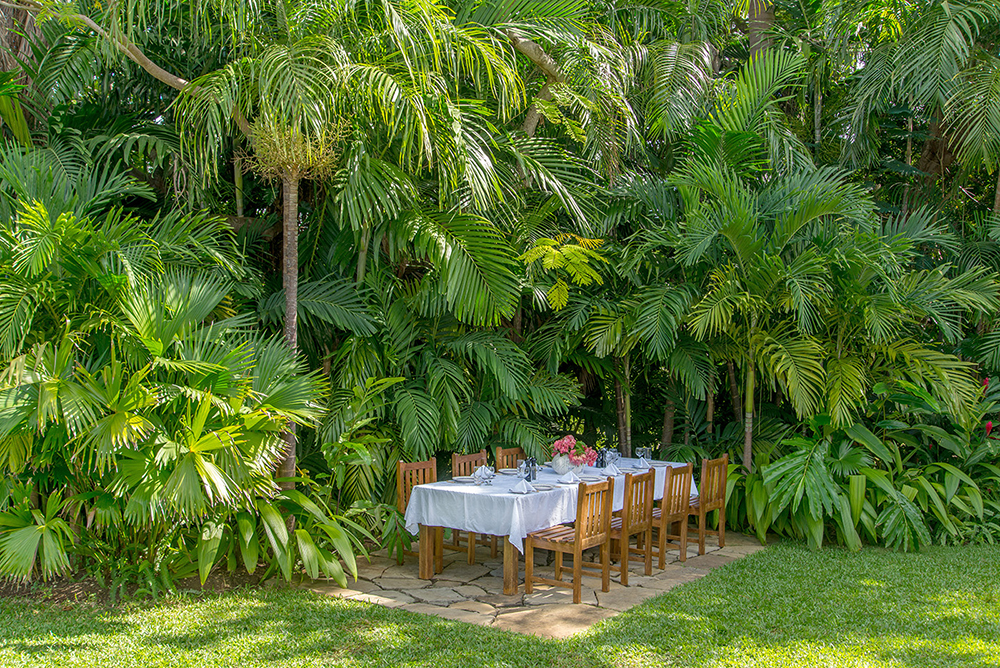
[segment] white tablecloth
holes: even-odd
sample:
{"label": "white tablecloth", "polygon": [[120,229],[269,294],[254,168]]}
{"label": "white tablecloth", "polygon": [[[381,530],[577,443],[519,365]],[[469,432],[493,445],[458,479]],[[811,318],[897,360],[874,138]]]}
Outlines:
{"label": "white tablecloth", "polygon": [[[555,489],[525,495],[511,493],[510,489],[519,482],[518,477],[498,474],[491,485],[460,484],[448,481],[416,486],[412,491],[405,515],[405,528],[412,534],[417,534],[419,525],[438,526],[490,535],[509,536],[511,543],[523,553],[523,540],[529,533],[562,523],[576,521],[577,485],[557,485]],[[624,474],[616,477],[613,510],[619,510],[623,507],[624,489]],[[536,483],[555,484],[559,477],[550,467],[539,467]],[[662,498],[666,466],[655,466],[656,480],[654,496],[657,500]],[[619,467],[634,466],[639,460],[622,458],[618,463]],[[585,467],[581,475],[600,475],[600,468]],[[691,495],[697,495],[697,488],[692,478]],[[681,467],[687,464],[667,462],[670,466]]]}

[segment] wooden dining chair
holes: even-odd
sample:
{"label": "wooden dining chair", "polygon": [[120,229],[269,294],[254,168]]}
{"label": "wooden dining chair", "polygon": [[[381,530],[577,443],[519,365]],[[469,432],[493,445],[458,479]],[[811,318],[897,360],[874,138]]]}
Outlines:
{"label": "wooden dining chair", "polygon": [[[582,578],[584,574],[582,554],[583,550],[599,546],[602,584],[602,592],[608,592],[610,587],[610,531],[611,511],[614,495],[614,478],[610,477],[603,482],[579,485],[576,522],[573,526],[559,525],[528,534],[525,540],[525,593],[531,594],[535,582],[561,587],[570,587],[573,591],[573,603],[581,603]],[[555,579],[549,579],[534,575],[534,557],[533,552],[535,548],[555,551]],[[562,580],[563,554],[571,554],[573,558],[573,581],[569,585]]]}
{"label": "wooden dining chair", "polygon": [[[653,525],[657,530],[658,568],[662,570],[665,566],[665,554],[667,547],[667,540],[677,540],[679,544],[679,558],[681,562],[686,561],[687,549],[688,520],[691,501],[691,483],[693,472],[693,465],[689,463],[683,467],[666,467],[663,496],[659,504],[653,511]],[[674,524],[679,526],[676,534],[671,531]]]}
{"label": "wooden dining chair", "polygon": [[[405,462],[401,460],[397,462],[397,508],[401,514],[405,515],[412,491],[415,486],[422,484],[437,482],[436,457],[427,461],[417,462]],[[434,532],[435,554],[435,571],[440,573],[443,568],[443,531],[442,527],[436,527]],[[419,556],[414,552],[401,550],[397,556],[398,563],[402,564],[404,555],[413,556]]]}
{"label": "wooden dining chair", "polygon": [[[698,515],[698,531],[699,555],[703,555],[705,551],[705,540],[706,534],[718,535],[720,549],[725,546],[726,492],[728,472],[728,453],[719,458],[711,460],[703,459],[702,466],[699,493],[697,497],[691,499],[689,515]],[[715,510],[719,510],[718,530],[707,530],[707,514]]]}
{"label": "wooden dining chair", "polygon": [[[485,449],[481,449],[479,452],[466,455],[461,455],[457,453],[452,453],[452,476],[471,476],[479,467],[487,464],[487,454]],[[477,534],[470,532],[463,532],[452,529],[452,544],[443,546],[447,549],[467,552],[467,563],[471,565],[475,563],[475,547],[477,543]],[[489,544],[487,537],[483,537],[485,544]]]}
{"label": "wooden dining chair", "polygon": [[517,468],[518,464],[518,460],[522,460],[526,459],[526,455],[524,451],[521,447],[506,448],[498,447],[496,450],[496,466],[497,470],[506,468],[507,469]]}
{"label": "wooden dining chair", "polygon": [[[623,506],[620,516],[612,517],[609,536],[612,542],[612,557],[616,554],[615,547],[617,542],[618,565],[610,567],[620,573],[620,583],[624,586],[628,585],[629,562],[634,555],[640,555],[645,567],[645,575],[652,576],[652,536],[655,477],[655,469],[649,469],[646,473],[625,475]],[[631,542],[633,535],[637,540],[637,545],[633,549]],[[639,547],[640,541],[643,547]]]}

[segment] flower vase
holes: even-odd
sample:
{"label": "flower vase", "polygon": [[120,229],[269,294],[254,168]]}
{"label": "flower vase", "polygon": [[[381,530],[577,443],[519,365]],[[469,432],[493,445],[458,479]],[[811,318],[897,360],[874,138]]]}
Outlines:
{"label": "flower vase", "polygon": [[583,470],[583,464],[575,465],[571,463],[568,455],[562,454],[558,454],[552,457],[551,465],[556,474],[563,475],[571,471],[578,474]]}

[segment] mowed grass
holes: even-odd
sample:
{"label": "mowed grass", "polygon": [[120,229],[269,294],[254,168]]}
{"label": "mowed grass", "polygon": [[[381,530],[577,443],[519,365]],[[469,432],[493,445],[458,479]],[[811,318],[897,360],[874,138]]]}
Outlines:
{"label": "mowed grass", "polygon": [[333,600],[302,591],[247,591],[200,597],[182,597],[160,604],[134,604],[112,609],[87,604],[47,605],[6,600],[0,603],[0,666],[194,666],[207,668],[238,666],[562,666],[807,666],[811,668],[834,666],[1000,666],[1000,547],[930,548],[916,554],[899,554],[869,547],[857,555],[833,548],[814,553],[798,545],[781,544],[719,569],[701,580],[673,590],[566,641],[543,640],[360,603]]}

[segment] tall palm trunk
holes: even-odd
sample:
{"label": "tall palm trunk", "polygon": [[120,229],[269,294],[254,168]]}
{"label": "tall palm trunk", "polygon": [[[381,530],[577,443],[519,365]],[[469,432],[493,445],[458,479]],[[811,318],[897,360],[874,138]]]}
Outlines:
{"label": "tall palm trunk", "polygon": [[1000,166],[998,166],[997,175],[997,184],[996,188],[995,199],[993,207],[993,211],[995,214],[1000,213]]}
{"label": "tall palm trunk", "polygon": [[613,356],[613,363],[615,394],[616,414],[617,429],[619,445],[619,449],[624,455],[626,444],[626,431],[625,429],[626,413],[623,385],[621,379],[621,357]]}
{"label": "tall palm trunk", "polygon": [[236,202],[236,216],[240,219],[239,223],[241,226],[245,211],[244,198],[244,178],[242,161],[239,157],[235,157],[233,162],[234,170],[234,182]]}
{"label": "tall palm trunk", "polygon": [[667,396],[661,437],[661,451],[671,445],[673,441],[673,435],[675,427],[676,404],[673,396]]}
{"label": "tall palm trunk", "polygon": [[814,157],[818,159],[822,140],[822,106],[823,100],[821,86],[821,75],[817,72],[814,83],[814,107],[813,111],[814,115]]}
{"label": "tall palm trunk", "polygon": [[739,392],[739,388],[736,376],[734,363],[731,360],[727,362],[728,375],[730,388],[730,392],[734,416],[737,421],[742,421],[741,399]]}
{"label": "tall palm trunk", "polygon": [[714,432],[715,393],[713,387],[707,392],[706,401],[706,415],[707,429],[710,441],[714,441],[715,437]]}
{"label": "tall palm trunk", "polygon": [[624,381],[624,390],[625,440],[625,447],[623,453],[627,458],[632,456],[631,406],[630,367],[630,357],[627,353],[623,358]]}
{"label": "tall palm trunk", "polygon": [[[282,263],[283,285],[286,297],[284,331],[285,342],[293,351],[297,351],[297,299],[298,277],[298,201],[299,179],[297,174],[285,172],[282,177],[283,203],[283,259]],[[279,464],[277,476],[281,478],[292,478],[296,472],[296,458],[297,452],[295,430],[295,425],[290,423],[287,429],[282,435],[287,445],[285,457]],[[291,482],[282,482],[280,486],[284,489],[293,489],[295,485]]]}
{"label": "tall palm trunk", "polygon": [[746,386],[744,399],[745,403],[744,426],[744,439],[743,464],[749,474],[752,470],[752,451],[754,408],[755,378],[755,369],[752,362],[748,362],[746,372]]}
{"label": "tall palm trunk", "polygon": [[769,0],[750,0],[748,8],[748,41],[751,58],[755,58],[761,51],[771,47],[770,31],[775,19],[775,11],[774,4]]}

